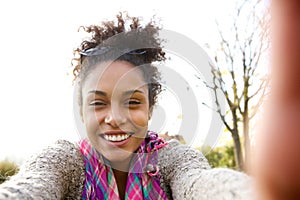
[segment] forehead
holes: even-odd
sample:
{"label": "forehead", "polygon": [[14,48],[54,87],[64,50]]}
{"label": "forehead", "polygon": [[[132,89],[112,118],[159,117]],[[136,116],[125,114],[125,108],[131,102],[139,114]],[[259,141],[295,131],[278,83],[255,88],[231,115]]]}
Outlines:
{"label": "forehead", "polygon": [[146,84],[143,74],[140,68],[135,66],[128,62],[124,61],[115,61],[113,62],[107,62],[99,63],[89,74],[86,78],[83,84],[82,91],[83,93],[87,93],[91,90],[99,90],[104,91],[109,93],[113,91],[114,92],[128,90],[134,90],[140,88],[145,88]]}

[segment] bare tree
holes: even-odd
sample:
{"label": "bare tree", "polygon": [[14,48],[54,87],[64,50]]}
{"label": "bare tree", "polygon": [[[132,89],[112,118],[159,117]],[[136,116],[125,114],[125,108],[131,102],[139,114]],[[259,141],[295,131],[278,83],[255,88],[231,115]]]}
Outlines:
{"label": "bare tree", "polygon": [[[213,82],[205,85],[213,90],[218,113],[225,126],[231,134],[234,143],[236,164],[239,170],[245,170],[245,164],[248,160],[250,152],[250,122],[258,111],[262,103],[267,91],[269,80],[266,72],[262,70],[261,66],[266,64],[263,56],[268,50],[270,45],[269,38],[270,16],[269,11],[263,0],[257,0],[256,2],[244,0],[244,1],[237,1],[235,10],[230,17],[231,19],[230,23],[222,21],[217,21],[217,26],[220,39],[214,52],[214,59],[215,63],[210,63],[213,77]],[[228,110],[222,110],[220,104],[221,99],[219,92],[225,97]]]}

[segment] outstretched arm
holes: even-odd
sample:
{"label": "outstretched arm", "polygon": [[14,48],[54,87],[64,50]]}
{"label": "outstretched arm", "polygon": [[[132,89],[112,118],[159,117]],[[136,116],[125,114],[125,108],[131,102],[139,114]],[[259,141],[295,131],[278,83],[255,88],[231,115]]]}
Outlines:
{"label": "outstretched arm", "polygon": [[251,190],[251,180],[247,175],[230,169],[220,168],[211,169],[205,157],[199,152],[188,146],[179,144],[179,142],[171,141],[161,154],[161,166],[162,174],[166,176],[166,181],[169,181],[173,199],[194,199],[209,200],[213,199],[236,200],[240,200],[255,199]]}
{"label": "outstretched arm", "polygon": [[82,174],[84,171],[84,166],[79,152],[75,145],[69,142],[61,140],[45,149],[40,153],[29,160],[23,165],[21,167],[19,173],[12,177],[11,179],[0,185],[0,200],[15,199],[61,199],[70,196],[80,199],[81,195],[79,195],[83,185]]}

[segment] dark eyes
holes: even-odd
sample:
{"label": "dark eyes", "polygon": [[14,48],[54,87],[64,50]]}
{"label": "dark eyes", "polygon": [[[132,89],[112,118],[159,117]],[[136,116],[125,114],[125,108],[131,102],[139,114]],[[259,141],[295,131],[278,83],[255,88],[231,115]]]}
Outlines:
{"label": "dark eyes", "polygon": [[125,107],[133,109],[136,108],[138,108],[141,103],[139,100],[133,99],[129,99],[131,100],[125,101]]}
{"label": "dark eyes", "polygon": [[[130,107],[136,106],[142,103],[138,100],[134,99],[131,99],[124,102],[124,104],[125,106]],[[107,105],[105,102],[101,101],[100,101],[96,100],[98,101],[93,101],[89,103],[89,106],[94,106],[101,107],[99,106],[103,107]]]}
{"label": "dark eyes", "polygon": [[130,101],[126,102],[126,104],[131,105],[136,105],[141,104],[141,102],[137,100],[128,100]]}
{"label": "dark eyes", "polygon": [[89,106],[104,106],[107,104],[101,101],[93,101],[89,103]]}

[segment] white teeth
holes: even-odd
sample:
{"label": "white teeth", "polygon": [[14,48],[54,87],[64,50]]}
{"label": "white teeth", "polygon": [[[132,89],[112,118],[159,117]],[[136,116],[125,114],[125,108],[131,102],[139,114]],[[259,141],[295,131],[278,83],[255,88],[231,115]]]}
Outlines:
{"label": "white teeth", "polygon": [[109,141],[114,141],[112,142],[121,141],[126,139],[130,136],[126,134],[127,135],[104,135],[104,138]]}
{"label": "white teeth", "polygon": [[117,136],[117,141],[121,141],[122,140],[120,135]]}

